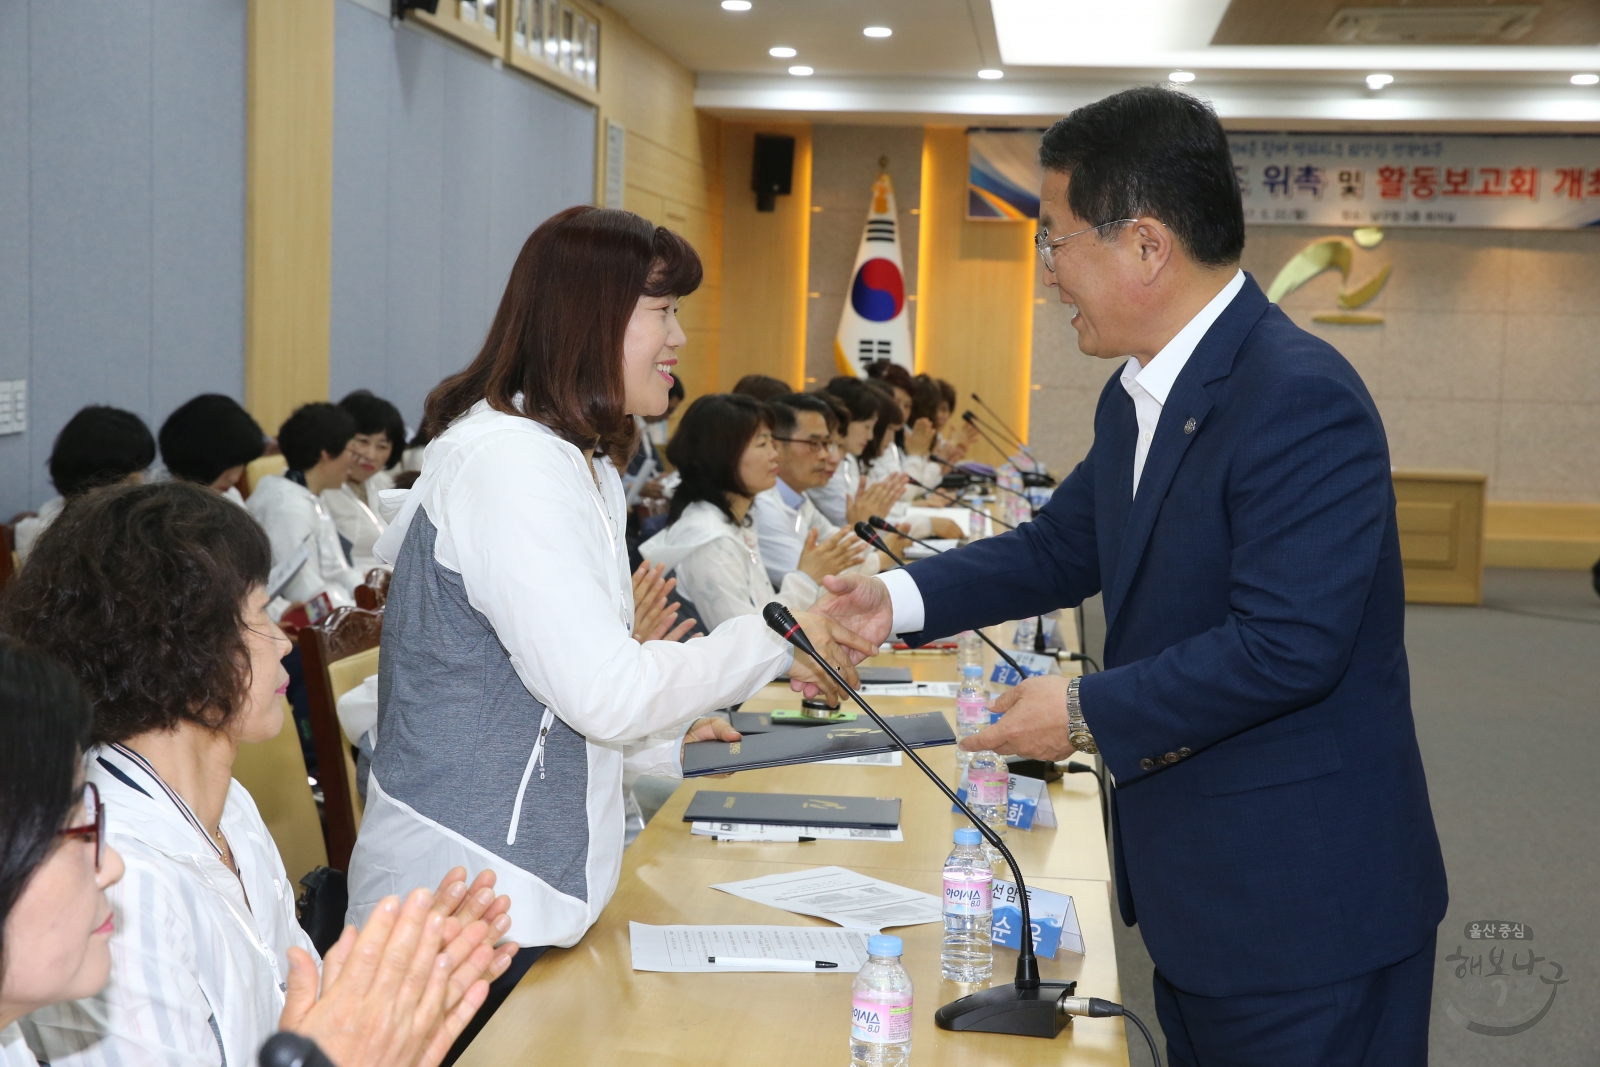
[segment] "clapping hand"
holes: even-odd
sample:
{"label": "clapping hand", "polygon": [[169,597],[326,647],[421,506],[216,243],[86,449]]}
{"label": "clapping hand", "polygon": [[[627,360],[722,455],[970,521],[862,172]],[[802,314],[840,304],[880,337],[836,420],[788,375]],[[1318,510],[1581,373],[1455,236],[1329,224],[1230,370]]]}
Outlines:
{"label": "clapping hand", "polygon": [[808,530],[800,556],[797,569],[801,571],[820,583],[826,576],[838,574],[861,562],[870,549],[856,537],[852,530],[843,528],[819,541],[816,529]]}
{"label": "clapping hand", "polygon": [[886,516],[898,501],[909,481],[908,475],[897,473],[885,479],[862,488],[856,496],[847,499],[846,510],[847,526],[852,527],[858,522],[868,520],[872,515]]}
{"label": "clapping hand", "polygon": [[656,640],[680,641],[694,626],[694,619],[689,619],[677,624],[678,608],[669,600],[669,594],[676,584],[677,578],[663,579],[664,564],[652,565],[646,560],[632,575],[635,609],[634,639],[641,643]]}

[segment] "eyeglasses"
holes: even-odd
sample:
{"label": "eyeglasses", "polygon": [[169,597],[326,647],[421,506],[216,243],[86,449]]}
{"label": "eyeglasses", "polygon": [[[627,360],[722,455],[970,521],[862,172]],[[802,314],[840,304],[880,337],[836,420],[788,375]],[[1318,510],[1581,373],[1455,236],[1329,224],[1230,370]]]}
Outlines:
{"label": "eyeglasses", "polygon": [[785,438],[773,436],[772,440],[804,446],[816,453],[821,454],[838,449],[840,445],[832,439],[814,438]]}
{"label": "eyeglasses", "polygon": [[1042,229],[1036,233],[1034,243],[1046,269],[1055,274],[1054,250],[1065,242],[1078,235],[1119,225],[1137,222],[1135,218],[1124,218],[1077,231],[1058,238],[1050,238],[1048,229]]}
{"label": "eyeglasses", "polygon": [[105,831],[105,808],[101,800],[96,786],[92,783],[84,783],[81,802],[84,813],[92,818],[90,822],[80,825],[67,827],[56,832],[58,836],[79,838],[94,841],[94,860],[96,872],[100,870],[104,851]]}

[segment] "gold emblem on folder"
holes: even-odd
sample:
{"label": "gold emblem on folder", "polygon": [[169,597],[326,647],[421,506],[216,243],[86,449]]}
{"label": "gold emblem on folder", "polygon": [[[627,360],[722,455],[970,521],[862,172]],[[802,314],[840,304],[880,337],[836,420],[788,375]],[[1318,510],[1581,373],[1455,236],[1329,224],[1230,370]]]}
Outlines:
{"label": "gold emblem on folder", "polygon": [[838,810],[841,811],[846,810],[846,805],[817,798],[808,798],[800,807],[807,809]]}
{"label": "gold emblem on folder", "polygon": [[729,755],[735,755],[740,754],[742,742],[734,742],[729,744]]}

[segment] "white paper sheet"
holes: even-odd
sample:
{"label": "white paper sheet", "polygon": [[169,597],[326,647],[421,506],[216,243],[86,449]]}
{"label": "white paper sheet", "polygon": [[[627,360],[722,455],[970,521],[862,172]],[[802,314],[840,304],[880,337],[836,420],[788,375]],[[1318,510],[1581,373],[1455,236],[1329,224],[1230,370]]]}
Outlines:
{"label": "white paper sheet", "polygon": [[903,755],[899,750],[894,752],[842,757],[826,760],[814,761],[821,764],[887,766],[897,767],[903,764]]}
{"label": "white paper sheet", "polygon": [[867,696],[896,696],[929,697],[953,700],[958,696],[960,683],[946,681],[924,682],[914,682],[907,683],[863,683],[860,687],[860,692]]}
{"label": "white paper sheet", "polygon": [[942,921],[942,898],[869,877],[835,865],[796,872],[786,872],[738,882],[715,884],[711,887],[746,899],[792,912],[819,917],[849,928],[878,932],[886,928]]}
{"label": "white paper sheet", "polygon": [[728,926],[653,926],[630,921],[631,967],[637,971],[742,973],[761,970],[760,966],[721,967],[707,962],[708,956],[729,956],[783,960],[823,960],[839,963],[839,968],[814,971],[820,975],[854,975],[867,962],[866,932],[826,928],[740,925]]}
{"label": "white paper sheet", "polygon": [[934,538],[911,543],[904,553],[905,558],[912,559],[926,558],[949,551],[959,546],[961,541],[951,538]]}
{"label": "white paper sheet", "polygon": [[810,837],[820,841],[829,840],[900,842],[904,840],[901,828],[881,829],[801,826],[698,821],[691,823],[691,834],[747,841],[774,841],[793,840],[799,837]]}

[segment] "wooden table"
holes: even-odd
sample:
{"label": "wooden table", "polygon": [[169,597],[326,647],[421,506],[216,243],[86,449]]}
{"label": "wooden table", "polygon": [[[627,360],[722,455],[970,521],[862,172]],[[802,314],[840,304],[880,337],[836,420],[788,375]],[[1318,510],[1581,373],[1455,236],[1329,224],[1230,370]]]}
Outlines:
{"label": "wooden table", "polygon": [[[744,900],[711,888],[711,884],[834,864],[936,895],[941,891],[940,870],[958,821],[947,801],[908,760],[900,767],[806,765],[744,773],[710,782],[688,781],[678,789],[625,854],[619,887],[597,923],[573,949],[553,949],[539,960],[459,1061],[463,1067],[505,1067],[542,1064],[806,1067],[847,1064],[851,974],[675,974],[632,971],[628,924],[832,925]],[[1100,809],[1093,775],[1071,775],[1050,787],[1060,829],[1009,833],[1008,838],[1031,885],[1073,896],[1087,951],[1082,957],[1064,951],[1040,964],[1043,978],[1079,980],[1079,994],[1121,1002],[1112,931],[1112,903]],[[1079,1018],[1055,1040],[939,1031],[933,1021],[934,1009],[974,989],[939,979],[940,923],[893,929],[905,942],[905,960],[916,990],[913,1063],[954,1067],[1061,1064],[1127,1067],[1128,1057],[1122,1020]],[[680,815],[700,788],[901,796],[904,842],[721,843],[692,838]],[[954,656],[887,655],[873,658],[872,665],[910,665],[919,681],[954,677]],[[881,698],[872,704],[887,715],[927,710],[944,704],[927,698]],[[792,706],[795,699],[785,688],[768,687],[743,710]],[[954,781],[954,749],[942,748],[920,753],[948,781]],[[995,981],[1007,982],[1014,972],[1016,952],[995,949]]]}

